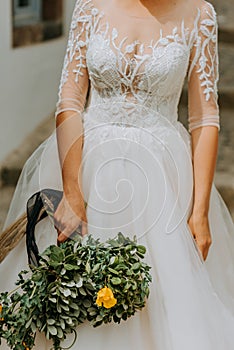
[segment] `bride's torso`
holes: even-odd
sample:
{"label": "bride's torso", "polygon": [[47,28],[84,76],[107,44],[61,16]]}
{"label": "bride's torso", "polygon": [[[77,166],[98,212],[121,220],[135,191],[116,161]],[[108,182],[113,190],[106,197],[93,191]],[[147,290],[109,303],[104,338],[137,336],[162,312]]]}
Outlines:
{"label": "bride's torso", "polygon": [[180,97],[186,75],[190,76],[189,83],[189,91],[193,91],[193,97],[190,104],[192,126],[197,127],[198,123],[203,123],[203,115],[206,123],[217,123],[218,118],[217,97],[217,86],[218,72],[216,38],[217,31],[215,11],[209,3],[203,0],[178,0],[166,14],[145,10],[143,15],[133,12],[127,12],[120,8],[116,0],[77,0],[74,11],[61,80],[56,116],[62,111],[71,110],[82,112],[87,89],[89,81],[89,96],[86,106],[86,111],[99,106],[96,110],[104,120],[115,122],[119,118],[130,119],[140,113],[134,113],[134,109],[128,106],[136,106],[139,112],[141,107],[152,115],[157,114],[171,121],[178,120],[177,111]]}
{"label": "bride's torso", "polygon": [[153,110],[172,120],[177,120],[177,109],[185,77],[188,70],[191,49],[196,34],[200,13],[199,8],[184,5],[183,11],[180,10],[159,19],[150,14],[140,17],[128,14],[116,7],[108,6],[97,0],[89,1],[92,22],[86,56],[88,72],[91,83],[90,96],[88,106],[104,104],[109,106],[116,102],[120,103],[129,101]]}

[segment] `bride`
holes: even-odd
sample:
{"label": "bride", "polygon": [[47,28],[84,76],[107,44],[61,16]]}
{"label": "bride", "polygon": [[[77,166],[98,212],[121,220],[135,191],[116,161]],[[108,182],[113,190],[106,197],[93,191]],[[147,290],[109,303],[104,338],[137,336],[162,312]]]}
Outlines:
{"label": "bride", "polygon": [[[152,267],[153,282],[146,308],[127,321],[118,325],[109,324],[95,329],[86,324],[79,327],[79,339],[72,349],[157,350],[233,350],[234,338],[234,226],[229,213],[213,182],[217,151],[219,124],[219,111],[217,101],[218,64],[217,47],[217,26],[215,10],[211,4],[203,0],[78,0],[75,5],[61,80],[56,115],[56,130],[33,154],[26,163],[17,186],[5,225],[5,228],[24,212],[27,199],[38,190],[48,188],[63,190],[64,194],[53,220],[45,219],[37,227],[36,238],[41,251],[50,244],[65,241],[78,226],[82,237],[89,233],[104,240],[120,231],[131,237],[136,234],[139,242],[147,247],[147,261]],[[27,267],[25,244],[23,240],[0,265],[2,291],[12,288],[19,271]],[[178,120],[178,104],[186,76],[188,80],[189,133]],[[41,334],[37,339],[36,349],[45,350],[52,346]]]}

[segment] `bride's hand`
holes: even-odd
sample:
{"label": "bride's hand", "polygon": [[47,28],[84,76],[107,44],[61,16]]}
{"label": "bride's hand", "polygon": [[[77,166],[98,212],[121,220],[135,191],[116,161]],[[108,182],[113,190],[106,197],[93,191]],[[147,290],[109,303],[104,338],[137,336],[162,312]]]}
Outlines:
{"label": "bride's hand", "polygon": [[192,214],[188,222],[191,232],[196,242],[197,246],[200,251],[202,255],[204,260],[206,260],[212,241],[209,225],[208,217],[206,216],[199,216]]}
{"label": "bride's hand", "polygon": [[85,236],[87,233],[87,222],[85,206],[83,198],[81,194],[76,194],[74,193],[70,195],[63,195],[62,200],[61,200],[57,209],[54,215],[54,225],[58,232],[58,243],[64,242],[79,226],[80,228],[80,232],[81,236]]}

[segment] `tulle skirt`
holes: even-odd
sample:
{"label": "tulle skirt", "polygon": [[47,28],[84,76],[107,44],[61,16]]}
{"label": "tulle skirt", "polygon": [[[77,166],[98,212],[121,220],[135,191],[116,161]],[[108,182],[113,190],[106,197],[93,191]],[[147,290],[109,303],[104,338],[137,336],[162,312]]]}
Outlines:
{"label": "tulle skirt", "polygon": [[[115,120],[108,110],[89,108],[83,115],[84,137],[82,172],[82,182],[84,198],[87,203],[88,232],[94,236],[104,240],[121,232],[130,237],[137,236],[138,242],[146,246],[147,250],[146,260],[152,267],[151,272],[153,279],[150,289],[150,296],[144,309],[131,318],[118,325],[114,324],[104,325],[94,329],[87,323],[78,327],[78,339],[72,349],[121,350],[233,350],[234,344],[234,226],[229,213],[221,197],[213,184],[210,201],[209,220],[212,236],[212,243],[207,260],[204,262],[198,250],[187,223],[191,210],[193,191],[193,175],[191,158],[190,135],[178,121],[172,122],[156,113],[151,112],[146,115],[139,110],[135,110],[139,123],[128,121],[122,124],[120,114]],[[27,200],[34,193],[43,188],[62,189],[61,172],[59,162],[55,131],[33,154],[26,163],[17,186],[5,226],[7,226],[24,212]],[[27,259],[24,239],[18,246],[12,251],[0,266],[1,291],[12,289],[20,270],[27,268]],[[57,233],[51,220],[47,218],[38,225],[36,231],[37,242],[41,251],[48,246],[56,243]],[[41,333],[37,338],[36,349],[45,350],[50,349],[52,345]],[[69,346],[73,339],[70,335],[63,346]],[[8,349],[3,344],[1,349]]]}

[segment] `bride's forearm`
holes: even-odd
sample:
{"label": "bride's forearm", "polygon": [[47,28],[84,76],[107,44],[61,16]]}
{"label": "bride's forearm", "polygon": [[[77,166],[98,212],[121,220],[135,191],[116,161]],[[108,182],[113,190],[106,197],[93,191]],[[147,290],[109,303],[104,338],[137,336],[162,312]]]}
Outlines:
{"label": "bride's forearm", "polygon": [[83,133],[83,128],[81,114],[76,112],[70,111],[66,111],[58,115],[56,121],[56,131],[59,155],[61,167],[64,193],[68,196],[75,193],[82,194],[81,187],[81,181],[80,170],[82,159]]}
{"label": "bride's forearm", "polygon": [[197,216],[208,216],[210,195],[215,171],[217,155],[218,143],[218,129],[213,126],[205,126],[192,131],[192,145],[193,159],[194,181],[194,193],[193,210],[193,214]]}

